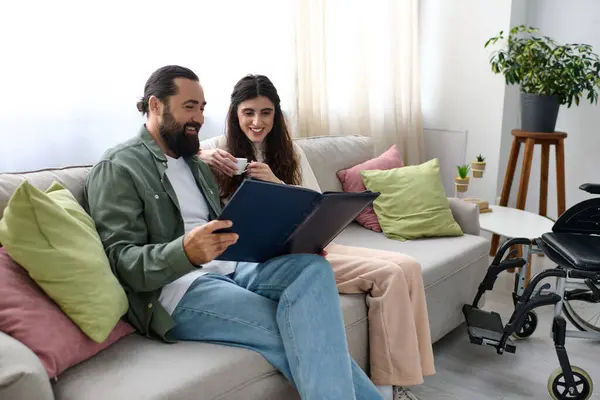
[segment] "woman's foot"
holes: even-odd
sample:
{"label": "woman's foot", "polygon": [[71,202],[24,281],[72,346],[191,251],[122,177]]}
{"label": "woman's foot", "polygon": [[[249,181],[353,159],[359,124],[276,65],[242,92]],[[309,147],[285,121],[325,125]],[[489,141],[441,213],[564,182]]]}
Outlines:
{"label": "woman's foot", "polygon": [[421,400],[415,395],[407,388],[397,386],[393,386],[393,400]]}

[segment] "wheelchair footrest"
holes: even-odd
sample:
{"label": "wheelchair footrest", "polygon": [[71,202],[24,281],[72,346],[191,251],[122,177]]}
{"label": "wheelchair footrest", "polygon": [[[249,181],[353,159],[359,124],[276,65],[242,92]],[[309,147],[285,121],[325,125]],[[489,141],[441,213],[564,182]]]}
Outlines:
{"label": "wheelchair footrest", "polygon": [[[467,329],[471,343],[481,345],[489,345],[498,348],[504,332],[504,326],[502,323],[501,317],[498,313],[487,311],[468,305],[463,305],[463,312],[466,321]],[[509,337],[505,344],[504,351],[515,353],[516,347],[510,337]]]}

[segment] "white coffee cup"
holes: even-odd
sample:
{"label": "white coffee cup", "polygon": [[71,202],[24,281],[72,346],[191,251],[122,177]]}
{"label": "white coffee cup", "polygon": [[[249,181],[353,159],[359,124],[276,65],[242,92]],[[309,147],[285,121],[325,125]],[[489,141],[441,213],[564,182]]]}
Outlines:
{"label": "white coffee cup", "polygon": [[235,158],[237,159],[236,170],[236,175],[240,175],[244,173],[248,162],[246,158]]}

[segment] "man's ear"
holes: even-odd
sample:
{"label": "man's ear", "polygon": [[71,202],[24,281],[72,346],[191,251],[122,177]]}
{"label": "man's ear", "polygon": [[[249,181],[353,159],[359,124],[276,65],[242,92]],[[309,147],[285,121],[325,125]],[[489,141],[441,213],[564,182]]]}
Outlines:
{"label": "man's ear", "polygon": [[155,96],[150,96],[149,101],[149,112],[158,115],[162,115],[162,109],[163,105],[161,101]]}

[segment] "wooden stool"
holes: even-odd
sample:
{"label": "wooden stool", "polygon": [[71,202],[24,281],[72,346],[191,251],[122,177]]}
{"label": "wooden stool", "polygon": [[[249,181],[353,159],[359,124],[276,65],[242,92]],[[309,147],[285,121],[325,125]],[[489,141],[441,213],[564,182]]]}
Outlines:
{"label": "wooden stool", "polygon": [[[561,132],[548,133],[528,132],[517,130],[512,130],[513,140],[499,206],[507,206],[513,181],[520,150],[521,143],[525,142],[525,149],[517,198],[516,208],[521,210],[525,209],[531,166],[534,150],[534,145],[542,145],[539,207],[539,215],[547,217],[547,201],[550,145],[555,145],[557,189],[557,206],[558,216],[564,213],[566,206],[565,183],[564,144],[564,139],[567,138],[567,133]],[[494,256],[498,248],[499,242],[499,235],[493,234],[491,243],[490,256]]]}

